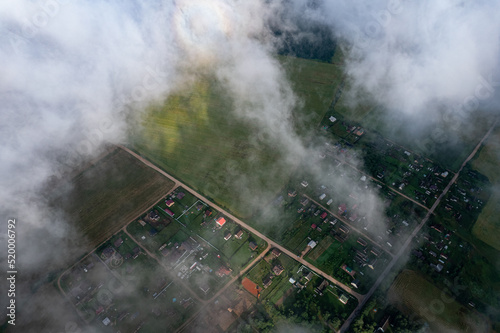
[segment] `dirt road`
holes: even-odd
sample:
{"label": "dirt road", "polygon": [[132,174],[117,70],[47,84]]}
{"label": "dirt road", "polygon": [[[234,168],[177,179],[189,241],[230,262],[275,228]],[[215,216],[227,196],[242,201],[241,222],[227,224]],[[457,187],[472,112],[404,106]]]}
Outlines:
{"label": "dirt road", "polygon": [[209,200],[161,169],[141,156],[124,146],[119,146],[120,148],[129,153],[148,166],[160,173],[174,182],[176,187],[181,186],[187,191],[197,197],[225,215],[241,226],[264,240],[270,245],[275,248],[277,248],[282,252],[293,258],[311,270],[324,277],[334,284],[342,288],[358,299],[360,302],[364,296],[356,292],[349,287],[339,281],[293,253],[279,244],[275,242],[257,230]]}

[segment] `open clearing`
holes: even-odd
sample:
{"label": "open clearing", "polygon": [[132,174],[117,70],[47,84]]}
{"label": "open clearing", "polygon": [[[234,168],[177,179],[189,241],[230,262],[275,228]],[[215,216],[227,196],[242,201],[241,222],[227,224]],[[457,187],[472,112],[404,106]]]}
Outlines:
{"label": "open clearing", "polygon": [[475,169],[488,177],[491,183],[495,186],[492,194],[487,204],[483,209],[476,222],[472,230],[473,235],[496,249],[500,251],[500,239],[498,235],[500,232],[500,221],[498,217],[500,214],[500,193],[496,186],[500,185],[500,173],[498,173],[498,167],[500,160],[498,153],[498,143],[500,139],[500,128],[497,127],[481,150],[479,156],[473,160],[472,165]]}
{"label": "open clearing", "polygon": [[251,200],[253,194],[275,188],[280,188],[286,179],[286,174],[275,168],[275,161],[279,159],[279,154],[269,147],[257,143],[248,124],[234,116],[231,110],[232,105],[230,99],[224,96],[223,90],[208,78],[202,78],[189,89],[169,98],[161,107],[152,108],[143,120],[143,130],[135,135],[134,148],[146,157],[179,179],[218,203],[225,208],[229,207],[242,216],[250,213],[249,206],[246,202]]}
{"label": "open clearing", "polygon": [[174,184],[168,179],[145,165],[121,149],[116,149],[92,166],[75,177],[71,182],[72,188],[66,193],[61,194],[53,200],[54,204],[63,207],[67,216],[89,241],[92,248],[106,239],[121,227],[136,217],[172,189]]}
{"label": "open clearing", "polygon": [[[133,148],[174,176],[224,207],[243,217],[250,215],[259,207],[270,201],[276,191],[282,187],[289,177],[291,170],[290,166],[286,167],[279,148],[271,146],[265,137],[261,138],[255,123],[238,116],[233,111],[233,101],[224,88],[212,77],[204,76],[199,78],[192,85],[170,97],[160,106],[152,107],[143,118],[143,126],[131,135],[133,139]],[[341,79],[339,66],[289,57],[279,57],[281,62],[301,102],[293,113],[293,122],[300,133],[318,124],[333,98],[334,92]]]}
{"label": "open clearing", "polygon": [[475,311],[466,308],[445,294],[417,273],[409,270],[405,270],[397,276],[388,293],[388,300],[396,305],[400,310],[409,315],[414,313],[423,318],[428,322],[432,331],[439,332],[445,332],[449,330],[464,332],[488,332],[489,326],[487,319]]}

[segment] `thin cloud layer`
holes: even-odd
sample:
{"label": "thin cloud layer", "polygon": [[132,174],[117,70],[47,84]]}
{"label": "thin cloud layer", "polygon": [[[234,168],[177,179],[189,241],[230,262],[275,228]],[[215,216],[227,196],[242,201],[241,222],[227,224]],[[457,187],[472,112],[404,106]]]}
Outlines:
{"label": "thin cloud layer", "polygon": [[349,45],[346,72],[352,80],[354,91],[368,93],[373,100],[392,111],[412,114],[419,113],[429,114],[436,113],[436,106],[443,105],[454,108],[454,112],[464,112],[460,109],[467,100],[476,95],[480,100],[491,98],[495,89],[499,84],[500,62],[500,1],[465,2],[453,0],[435,2],[421,1],[340,1],[317,1],[313,5],[305,1],[294,1],[294,10],[312,22],[321,22],[332,27],[332,31]]}
{"label": "thin cloud layer", "polygon": [[[129,126],[139,126],[135,122],[147,105],[164,100],[170,93],[182,88],[201,72],[214,73],[228,89],[237,106],[236,114],[243,118],[255,120],[257,126],[266,129],[278,123],[285,123],[293,103],[293,95],[272,55],[272,48],[265,43],[266,30],[263,19],[268,15],[268,7],[259,1],[241,5],[222,0],[201,4],[197,1],[112,3],[105,1],[95,1],[91,3],[72,3],[53,0],[40,4],[27,1],[0,4],[0,26],[3,32],[0,38],[0,60],[3,65],[0,83],[0,98],[2,102],[0,136],[2,140],[0,193],[3,215],[16,217],[19,221],[17,266],[22,267],[24,279],[40,280],[40,276],[61,265],[86,245],[65,215],[50,205],[41,191],[79,166],[86,160],[96,157],[108,143],[125,143]],[[54,312],[54,318],[65,315]],[[292,140],[287,136],[283,142]]]}
{"label": "thin cloud layer", "polygon": [[[0,151],[0,198],[5,216],[18,216],[30,229],[21,237],[32,246],[19,248],[27,254],[20,257],[26,266],[35,271],[54,258],[51,246],[68,235],[72,228],[60,212],[49,209],[40,189],[53,176],[59,178],[84,160],[97,155],[106,143],[126,143],[127,129],[145,106],[163,99],[192,80],[200,72],[214,73],[234,100],[235,114],[254,123],[261,136],[280,145],[289,161],[305,156],[307,150],[292,128],[291,111],[298,102],[273,53],[281,41],[269,31],[270,22],[300,36],[294,17],[300,14],[302,20],[331,25],[332,31],[351,45],[346,70],[353,81],[355,91],[367,91],[378,103],[398,112],[422,113],[437,103],[460,104],[466,96],[477,93],[481,79],[489,81],[492,88],[496,88],[496,78],[489,75],[498,71],[500,24],[498,2],[457,3],[452,1],[436,3],[374,1],[370,2],[330,1],[312,3],[308,1],[233,1],[229,0],[164,2],[160,1],[114,3],[100,0],[84,3],[51,0],[39,4],[28,1],[0,2],[0,62],[3,68],[0,83],[1,116],[0,137],[2,144]],[[370,197],[370,207],[378,206],[376,197]],[[480,90],[481,96],[487,96],[487,90]]]}

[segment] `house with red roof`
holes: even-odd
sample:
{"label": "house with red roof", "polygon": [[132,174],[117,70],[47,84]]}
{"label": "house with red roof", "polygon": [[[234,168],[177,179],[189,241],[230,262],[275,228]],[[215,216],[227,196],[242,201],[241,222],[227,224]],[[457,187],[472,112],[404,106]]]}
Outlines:
{"label": "house with red roof", "polygon": [[226,219],[224,217],[220,217],[216,219],[216,224],[221,227],[226,223]]}
{"label": "house with red roof", "polygon": [[340,204],[340,207],[339,205],[338,209],[340,213],[344,213],[346,210],[347,209],[346,204]]}
{"label": "house with red roof", "polygon": [[227,269],[226,267],[222,266],[221,266],[217,272],[216,271],[216,275],[219,277],[222,277],[227,275],[228,276],[230,275],[232,271],[231,269]]}

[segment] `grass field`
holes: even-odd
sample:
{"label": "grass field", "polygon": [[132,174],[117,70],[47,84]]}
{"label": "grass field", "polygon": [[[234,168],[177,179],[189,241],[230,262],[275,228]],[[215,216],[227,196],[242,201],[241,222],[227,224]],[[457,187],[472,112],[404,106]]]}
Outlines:
{"label": "grass field", "polygon": [[290,57],[279,57],[280,61],[286,71],[288,78],[292,85],[293,89],[296,94],[303,102],[303,106],[294,110],[295,122],[299,125],[297,129],[303,135],[312,130],[317,126],[328,109],[343,79],[343,74],[341,65],[334,65],[326,63]]}
{"label": "grass field", "polygon": [[500,216],[500,192],[494,192],[486,205],[483,209],[481,213],[473,227],[472,232],[473,235],[487,244],[500,251],[500,240],[498,236],[500,232],[500,221],[497,216]]}
{"label": "grass field", "polygon": [[492,183],[500,183],[500,173],[498,173],[498,163],[500,162],[500,158],[498,154],[499,150],[500,134],[500,127],[496,127],[484,144],[476,158],[473,160],[472,165],[474,169],[487,176]]}
{"label": "grass field", "polygon": [[481,150],[477,158],[473,160],[472,165],[475,169],[488,177],[491,183],[495,186],[492,194],[487,204],[483,209],[476,222],[472,230],[473,235],[500,251],[500,240],[498,236],[500,232],[500,221],[498,217],[500,213],[500,191],[498,191],[497,186],[500,185],[500,174],[498,171],[498,166],[500,162],[500,157],[498,154],[498,143],[500,139],[500,128],[497,127]]}
{"label": "grass field", "polygon": [[[267,202],[286,182],[292,170],[289,165],[285,166],[281,155],[281,149],[256,136],[257,130],[256,125],[235,115],[231,98],[212,77],[200,77],[197,81],[183,91],[171,96],[160,106],[152,107],[143,118],[143,125],[131,134],[133,148],[149,159],[205,195],[213,199],[223,206],[244,217],[250,215]],[[290,57],[279,57],[281,62],[300,101],[291,120],[301,135],[319,123],[332,100],[335,90],[341,79],[340,66]]]}
{"label": "grass field", "polygon": [[120,149],[116,149],[92,166],[75,177],[71,182],[72,188],[67,192],[53,200],[54,204],[63,208],[69,220],[73,220],[77,227],[90,242],[89,246],[93,247],[102,242],[121,227],[145,210],[162,196],[172,189],[173,183],[162,175],[147,167],[136,159]]}
{"label": "grass field", "polygon": [[489,324],[485,317],[474,311],[466,308],[451,298],[415,272],[409,270],[405,270],[398,275],[390,289],[388,295],[388,299],[395,304],[402,312],[410,314],[414,313],[426,320],[429,324],[431,331],[440,332],[451,330],[463,332],[487,332],[489,328]]}

